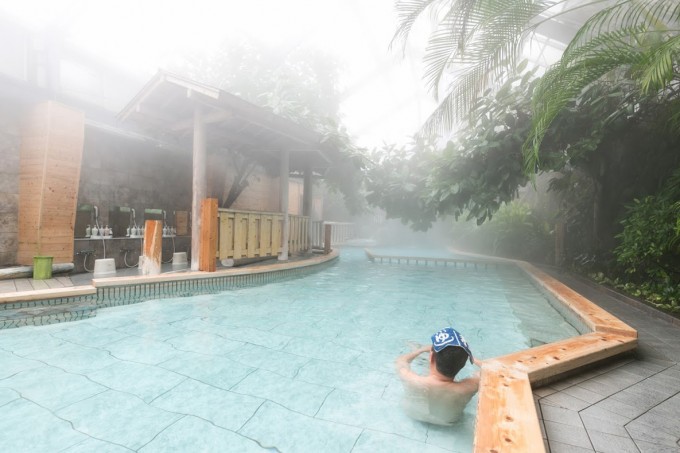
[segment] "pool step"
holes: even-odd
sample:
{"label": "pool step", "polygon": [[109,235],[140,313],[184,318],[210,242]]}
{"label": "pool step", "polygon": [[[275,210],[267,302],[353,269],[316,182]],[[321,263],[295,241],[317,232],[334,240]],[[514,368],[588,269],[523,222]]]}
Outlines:
{"label": "pool step", "polygon": [[85,300],[71,301],[49,305],[37,305],[12,308],[5,308],[0,311],[0,329],[28,326],[35,325],[44,325],[84,319],[96,316],[97,306],[95,298],[89,298]]}
{"label": "pool step", "polygon": [[377,255],[372,253],[366,249],[365,252],[370,261],[379,263],[415,265],[451,267],[457,268],[488,269],[489,267],[496,268],[500,265],[506,265],[506,263],[501,261],[488,260],[469,258],[448,258],[426,257],[403,256],[385,255]]}

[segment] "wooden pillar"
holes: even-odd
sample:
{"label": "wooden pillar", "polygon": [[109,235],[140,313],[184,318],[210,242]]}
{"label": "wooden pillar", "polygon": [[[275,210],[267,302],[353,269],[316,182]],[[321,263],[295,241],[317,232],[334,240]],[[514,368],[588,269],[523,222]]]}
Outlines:
{"label": "wooden pillar", "polygon": [[304,171],[303,182],[303,216],[309,217],[305,241],[306,247],[304,247],[305,252],[311,250],[311,230],[313,190],[313,172],[311,165],[307,165]]}
{"label": "wooden pillar", "polygon": [[565,231],[565,221],[559,217],[555,225],[555,266],[562,266],[565,258],[564,255]]}
{"label": "wooden pillar", "polygon": [[53,263],[73,263],[74,229],[84,138],[84,113],[51,101],[37,105],[27,116],[22,128],[19,168],[18,240],[17,259],[18,264],[29,265],[33,264],[33,257],[41,255],[53,257]]}
{"label": "wooden pillar", "polygon": [[139,268],[143,275],[159,275],[161,271],[162,245],[162,236],[163,222],[159,220],[145,220],[145,230],[143,246],[143,253],[140,257]]}
{"label": "wooden pillar", "polygon": [[218,239],[218,200],[213,198],[202,199],[201,210],[200,256],[199,267],[199,271],[215,272],[216,268],[217,245]]}
{"label": "wooden pillar", "polygon": [[289,247],[290,224],[289,213],[289,160],[290,154],[288,150],[284,150],[281,154],[280,171],[281,210],[283,215],[282,240],[281,254],[277,257],[280,261],[288,261]]}
{"label": "wooden pillar", "polygon": [[206,129],[203,117],[202,107],[197,104],[194,109],[193,150],[193,169],[192,192],[192,221],[191,262],[191,270],[199,270],[200,250],[201,222],[201,204],[207,193],[206,164],[207,160],[206,139]]}
{"label": "wooden pillar", "polygon": [[304,170],[303,183],[303,210],[302,215],[307,216],[311,218],[312,214],[313,185],[312,174],[313,172],[311,166],[308,165]]}

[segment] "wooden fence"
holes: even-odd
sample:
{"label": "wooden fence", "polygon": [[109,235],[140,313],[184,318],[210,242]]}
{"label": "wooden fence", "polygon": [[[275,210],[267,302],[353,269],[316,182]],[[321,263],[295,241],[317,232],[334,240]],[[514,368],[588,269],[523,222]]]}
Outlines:
{"label": "wooden fence", "polygon": [[[276,256],[281,252],[283,232],[283,213],[243,211],[228,209],[219,209],[219,226],[218,259],[232,259]],[[297,253],[309,250],[310,246],[310,217],[289,215],[289,254]]]}
{"label": "wooden fence", "polygon": [[324,231],[325,225],[331,225],[331,245],[338,245],[343,243],[346,241],[355,237],[355,223],[337,222],[313,221],[311,228],[311,239],[313,247],[322,248],[324,247]]}

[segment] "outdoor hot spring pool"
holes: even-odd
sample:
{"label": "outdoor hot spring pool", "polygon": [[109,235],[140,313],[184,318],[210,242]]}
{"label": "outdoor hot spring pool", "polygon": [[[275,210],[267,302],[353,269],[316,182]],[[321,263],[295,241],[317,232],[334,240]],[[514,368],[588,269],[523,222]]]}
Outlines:
{"label": "outdoor hot spring pool", "polygon": [[[4,451],[127,452],[169,451],[394,452],[470,452],[472,447],[476,397],[467,408],[464,419],[452,427],[433,426],[408,419],[398,406],[402,389],[393,367],[394,359],[415,343],[426,343],[434,331],[451,324],[465,335],[476,357],[484,359],[579,334],[550,305],[519,269],[503,266],[480,269],[370,263],[362,249],[344,249],[337,263],[304,277],[210,295],[157,300],[98,311],[97,317],[71,323],[0,330],[0,443]],[[376,250],[384,254],[406,254],[405,250]],[[473,373],[475,367],[468,364],[462,375]],[[411,255],[432,255],[421,249]],[[424,358],[415,367],[424,368]]]}

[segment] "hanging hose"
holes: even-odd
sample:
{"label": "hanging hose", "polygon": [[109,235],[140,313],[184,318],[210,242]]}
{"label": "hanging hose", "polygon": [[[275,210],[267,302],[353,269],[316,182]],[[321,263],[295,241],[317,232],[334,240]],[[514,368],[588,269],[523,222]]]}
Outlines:
{"label": "hanging hose", "polygon": [[139,264],[139,260],[138,258],[138,262],[132,265],[128,264],[127,259],[127,255],[130,250],[125,249],[127,250],[124,251],[124,263],[127,268],[133,268],[138,266]]}
{"label": "hanging hose", "polygon": [[87,260],[88,256],[93,255],[93,253],[84,253],[84,257],[83,266],[84,270],[89,273],[92,273],[94,269],[88,269],[86,265]]}
{"label": "hanging hose", "polygon": [[173,246],[172,249],[173,253],[171,258],[167,261],[163,261],[161,255],[161,263],[164,264],[168,264],[172,262],[174,256],[175,250],[175,245],[174,236],[171,237]]}

